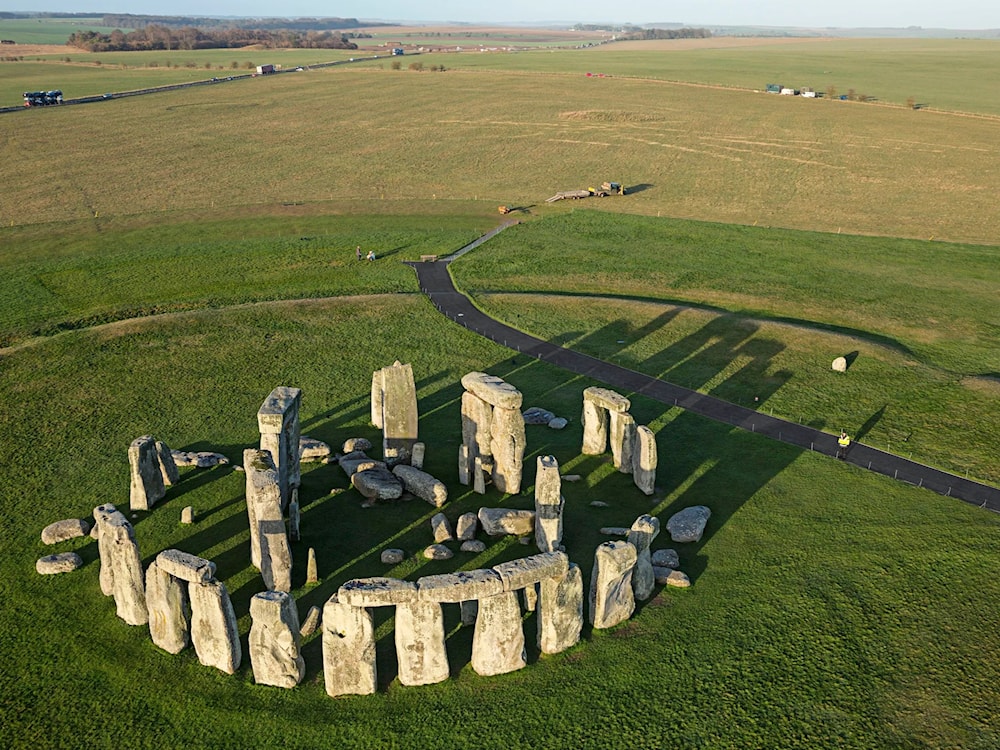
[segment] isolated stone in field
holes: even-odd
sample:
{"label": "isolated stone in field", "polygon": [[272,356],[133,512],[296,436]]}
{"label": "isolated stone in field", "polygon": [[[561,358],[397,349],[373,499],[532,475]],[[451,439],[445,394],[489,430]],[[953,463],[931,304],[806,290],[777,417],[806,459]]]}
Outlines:
{"label": "isolated stone in field", "polygon": [[631,583],[632,572],[636,559],[636,551],[634,546],[625,541],[613,541],[600,544],[596,550],[590,590],[590,621],[595,629],[609,628],[629,618],[634,611],[635,601]]}
{"label": "isolated stone in field", "polygon": [[840,372],[846,372],[848,368],[848,363],[846,357],[841,356],[834,359],[831,366],[833,371]]}
{"label": "isolated stone in field", "polygon": [[210,581],[203,583],[191,583],[188,588],[191,610],[191,640],[201,664],[216,668],[228,674],[233,674],[240,667],[242,652],[236,618],[226,585],[219,581]]}
{"label": "isolated stone in field", "polygon": [[609,438],[613,461],[613,465],[622,473],[634,473],[634,453],[637,441],[637,428],[634,418],[627,412],[616,412],[612,411],[609,415]]}
{"label": "isolated stone in field", "polygon": [[392,564],[392,565],[400,563],[405,559],[405,551],[398,549],[387,549],[382,552],[380,558],[382,563],[387,564]]}
{"label": "isolated stone in field", "polygon": [[449,676],[449,667],[445,643],[444,620],[441,605],[435,602],[419,601],[397,606],[395,611],[394,634],[397,655],[398,675],[401,684],[408,686],[432,684],[446,680]]}
{"label": "isolated stone in field", "polygon": [[299,462],[316,462],[321,461],[331,454],[331,449],[329,445],[320,440],[305,436],[300,436],[299,443]]}
{"label": "isolated stone in field", "polygon": [[632,472],[635,485],[646,495],[652,495],[654,491],[658,459],[654,433],[646,426],[638,426],[636,430],[636,442],[634,447]]}
{"label": "isolated stone in field", "polygon": [[177,484],[180,479],[179,472],[171,450],[164,442],[157,440],[155,446],[159,466],[163,482],[165,486],[171,486]]}
{"label": "isolated stone in field", "polygon": [[659,519],[649,515],[642,515],[634,522],[626,540],[636,548],[637,556],[632,578],[633,591],[636,599],[643,601],[649,598],[654,590],[655,582],[649,547],[660,531]]}
{"label": "isolated stone in field", "polygon": [[186,506],[181,512],[180,522],[183,524],[191,524],[194,522],[195,514],[193,506]]}
{"label": "isolated stone in field", "polygon": [[307,554],[307,568],[306,585],[318,583],[318,570],[315,549],[310,547]]}
{"label": "isolated stone in field", "polygon": [[447,500],[448,492],[445,484],[428,473],[409,465],[399,464],[392,468],[392,473],[396,475],[402,483],[405,490],[419,497],[435,507],[442,507]]}
{"label": "isolated stone in field", "polygon": [[507,673],[522,668],[527,664],[520,607],[518,603],[516,592],[510,591],[480,599],[473,640],[471,663],[473,670],[480,675],[487,676]]}
{"label": "isolated stone in field", "polygon": [[41,533],[41,539],[44,544],[50,545],[71,539],[86,536],[90,530],[89,524],[84,519],[65,519],[50,524],[43,529]]}
{"label": "isolated stone in field", "polygon": [[259,684],[287,688],[295,687],[305,676],[305,662],[300,651],[300,627],[294,599],[287,592],[269,591],[256,594],[250,599],[250,611],[252,623],[249,635],[249,651],[255,682]]}
{"label": "isolated stone in field", "polygon": [[569,563],[565,576],[558,578],[544,578],[539,585],[539,600],[537,630],[538,647],[543,654],[556,654],[574,645],[579,641],[583,623],[583,584],[582,573],[577,565]]}
{"label": "isolated stone in field", "polygon": [[497,536],[508,535],[525,536],[534,532],[535,511],[500,508],[484,508],[479,508],[478,517],[483,530],[488,536]]}
{"label": "isolated stone in field", "polygon": [[361,495],[372,501],[382,501],[399,499],[403,492],[403,482],[386,467],[377,467],[356,472],[351,478],[351,482]]}
{"label": "isolated stone in field", "polygon": [[82,566],[83,562],[81,557],[76,552],[64,552],[56,554],[45,556],[36,561],[36,572],[43,575],[51,575],[74,571]]}
{"label": "isolated stone in field", "polygon": [[483,552],[486,547],[485,543],[479,540],[468,540],[463,542],[460,547],[460,551],[464,552],[477,553]]}
{"label": "isolated stone in field", "polygon": [[474,540],[478,527],[478,518],[475,514],[470,512],[461,515],[458,519],[456,525],[456,538],[462,541]]}
{"label": "isolated stone in field", "polygon": [[148,510],[166,495],[155,440],[152,436],[146,435],[135,439],[129,447],[128,452],[130,467],[130,510]]}
{"label": "isolated stone in field", "polygon": [[353,579],[344,583],[337,592],[337,598],[339,602],[353,606],[367,608],[385,606],[393,606],[403,603],[415,601],[417,597],[417,584],[399,579],[387,577],[370,577],[366,578]]}
{"label": "isolated stone in field", "polygon": [[432,544],[425,548],[422,554],[426,559],[437,560],[445,560],[453,558],[453,552],[447,547],[442,544]]}
{"label": "isolated stone in field", "polygon": [[392,365],[373,372],[371,408],[372,423],[383,431],[383,457],[389,466],[411,462],[412,448],[418,437],[418,406],[412,366],[397,361]]}
{"label": "isolated stone in field", "polygon": [[538,456],[536,460],[535,497],[535,517],[534,526],[535,542],[541,552],[552,552],[558,549],[562,543],[564,499],[561,494],[561,480],[558,463],[554,456]]}
{"label": "isolated stone in field", "polygon": [[662,567],[674,569],[679,568],[680,563],[678,553],[672,549],[659,549],[651,553],[651,564],[655,567]]}
{"label": "isolated stone in field", "polygon": [[161,568],[157,558],[146,569],[146,601],[150,636],[155,645],[171,654],[179,653],[190,644],[190,626],[187,616],[188,599],[186,583]]}
{"label": "isolated stone in field", "polygon": [[672,541],[679,543],[692,542],[697,542],[701,540],[706,525],[711,515],[711,510],[705,506],[691,506],[676,513],[667,521],[667,529],[671,536]]}
{"label": "isolated stone in field", "polygon": [[327,694],[333,697],[350,694],[373,694],[376,690],[376,672],[374,628],[371,612],[364,608],[341,603],[335,594],[325,604],[322,617],[322,642],[324,681]]}
{"label": "isolated stone in field", "polygon": [[208,582],[214,578],[216,567],[214,563],[206,559],[175,549],[168,549],[158,554],[156,560],[159,570],[180,580],[188,582]]}
{"label": "isolated stone in field", "polygon": [[257,416],[260,435],[260,449],[270,452],[278,477],[278,483],[281,494],[281,512],[287,507],[290,488],[299,486],[301,482],[299,457],[300,435],[299,415],[302,392],[299,388],[280,386],[273,390],[265,400],[258,411]]}
{"label": "isolated stone in field", "polygon": [[321,614],[320,608],[316,606],[311,606],[304,620],[300,629],[300,634],[302,638],[308,637],[314,633],[320,624]]}
{"label": "isolated stone in field", "polygon": [[430,520],[434,541],[437,543],[454,540],[454,538],[450,524],[446,516],[442,513],[437,513]]}

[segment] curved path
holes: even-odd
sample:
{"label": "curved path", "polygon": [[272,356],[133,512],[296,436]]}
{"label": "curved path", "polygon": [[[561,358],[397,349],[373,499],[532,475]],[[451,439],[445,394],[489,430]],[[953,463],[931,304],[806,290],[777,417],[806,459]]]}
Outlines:
{"label": "curved path", "polygon": [[[420,287],[439,311],[455,322],[499,344],[572,372],[597,380],[619,390],[640,394],[661,403],[682,408],[699,415],[809,450],[835,457],[838,445],[835,436],[810,427],[790,422],[664,381],[533,337],[487,316],[455,288],[448,267],[451,261],[481,244],[512,224],[500,226],[447,258],[431,262],[408,262],[416,272]],[[873,448],[862,443],[853,442],[846,458],[848,463],[1000,513],[1000,488],[982,484]]]}

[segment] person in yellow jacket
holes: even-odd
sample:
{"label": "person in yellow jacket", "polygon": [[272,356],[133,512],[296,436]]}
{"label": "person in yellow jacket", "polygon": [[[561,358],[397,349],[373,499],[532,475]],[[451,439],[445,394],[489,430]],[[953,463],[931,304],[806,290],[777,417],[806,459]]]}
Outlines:
{"label": "person in yellow jacket", "polygon": [[842,460],[846,458],[847,451],[851,444],[851,440],[846,431],[842,431],[838,440],[838,449],[836,457]]}

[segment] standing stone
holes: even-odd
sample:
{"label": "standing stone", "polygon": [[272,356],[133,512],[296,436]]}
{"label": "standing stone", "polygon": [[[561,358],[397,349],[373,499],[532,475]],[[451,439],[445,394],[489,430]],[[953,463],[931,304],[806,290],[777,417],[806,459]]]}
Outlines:
{"label": "standing stone", "polygon": [[583,624],[583,585],[582,572],[577,565],[570,563],[566,575],[560,578],[545,578],[540,581],[539,608],[537,627],[538,647],[542,653],[549,654],[559,653],[578,643]]}
{"label": "standing stone", "polygon": [[244,453],[247,481],[247,506],[251,524],[251,561],[254,554],[256,536],[256,547],[259,558],[259,566],[266,588],[270,590],[291,591],[292,555],[282,514],[275,473],[269,465],[270,455],[265,451],[249,449]]}
{"label": "standing stone", "polygon": [[478,518],[476,514],[470,512],[461,515],[458,519],[456,525],[456,536],[459,541],[470,541],[475,539],[476,534],[478,527]]}
{"label": "standing stone", "polygon": [[632,473],[634,461],[633,457],[637,438],[637,428],[634,418],[627,412],[615,412],[610,412],[609,436],[614,466],[622,473]]}
{"label": "standing stone", "polygon": [[608,441],[607,435],[608,431],[608,415],[607,411],[591,400],[585,398],[583,402],[582,414],[583,434],[583,441],[581,451],[584,455],[600,455],[605,452]]}
{"label": "standing stone", "polygon": [[425,458],[426,450],[426,446],[424,442],[417,441],[413,445],[410,465],[416,469],[422,469]]}
{"label": "standing stone", "polygon": [[195,516],[194,510],[193,506],[187,506],[182,509],[180,521],[183,524],[193,524]]}
{"label": "standing stone", "polygon": [[294,542],[300,541],[301,537],[300,525],[301,523],[301,517],[300,508],[298,500],[298,487],[291,490],[291,498],[288,505],[288,537],[289,541]]}
{"label": "standing stone", "polygon": [[308,551],[307,564],[307,570],[306,585],[318,583],[318,572],[315,548],[310,547]]}
{"label": "standing stone", "polygon": [[334,594],[324,606],[322,620],[322,645],[325,688],[328,695],[335,697],[342,695],[363,695],[376,693],[376,655],[373,619],[370,610],[341,603]]}
{"label": "standing stone", "polygon": [[483,465],[483,460],[482,456],[476,456],[473,462],[473,488],[475,493],[480,494],[485,494],[486,488],[486,472]]}
{"label": "standing stone", "polygon": [[286,688],[295,687],[305,676],[305,662],[300,652],[300,628],[295,602],[291,595],[285,592],[270,591],[255,594],[250,600],[250,611],[252,622],[249,637],[249,650],[255,683]]}
{"label": "standing stone", "polygon": [[300,634],[303,639],[313,634],[320,624],[321,612],[320,608],[316,606],[311,606],[303,622],[300,630]]}
{"label": "standing stone", "polygon": [[654,494],[657,464],[657,451],[654,433],[646,426],[638,426],[636,430],[636,444],[633,456],[633,477],[635,485],[647,496]]}
{"label": "standing stone", "polygon": [[145,600],[144,577],[141,558],[132,525],[119,511],[103,515],[99,521],[100,527],[99,546],[103,546],[110,565],[110,576],[112,583],[112,594],[115,600],[117,615],[130,625],[145,625],[148,621],[148,613]]}
{"label": "standing stone", "polygon": [[625,541],[613,541],[600,544],[596,550],[590,590],[590,621],[595,629],[609,628],[628,619],[634,611],[635,603],[631,582],[632,571],[637,557],[635,547]]}
{"label": "standing stone", "polygon": [[130,510],[150,510],[154,504],[165,496],[165,489],[154,437],[146,435],[135,439],[129,447],[128,452],[130,467]]}
{"label": "standing stone", "polygon": [[[372,399],[373,425],[380,426],[383,432],[383,458],[390,467],[402,463],[408,464],[411,460],[412,448],[418,437],[418,408],[415,383],[411,364],[404,365],[397,361],[393,365],[377,371],[373,374]],[[377,406],[381,406],[381,414],[376,417],[375,412]]]}
{"label": "standing stone", "polygon": [[478,612],[478,600],[467,600],[460,603],[460,617],[462,626],[470,626],[475,625]]}
{"label": "standing stone", "polygon": [[189,585],[189,594],[191,610],[191,640],[201,664],[216,668],[228,674],[233,674],[241,664],[242,654],[236,618],[228,592],[224,583],[219,581],[211,581],[203,583],[193,583]]}
{"label": "standing stone", "polygon": [[509,591],[480,599],[473,640],[471,663],[472,667],[477,674],[484,676],[503,674],[523,668],[526,664],[526,655],[520,608],[515,591]]}
{"label": "standing stone", "polygon": [[267,451],[252,448],[244,450],[243,459],[246,481],[246,502],[250,534],[250,554],[251,562],[256,568],[261,569],[261,545],[257,509],[259,504],[272,504],[281,502],[279,479],[271,454]]}
{"label": "standing stone", "polygon": [[644,601],[651,596],[655,586],[655,578],[651,560],[650,545],[659,533],[660,529],[659,519],[649,515],[642,515],[634,522],[628,535],[627,541],[635,547],[637,552],[637,558],[633,572],[632,581],[633,591],[636,599]]}
{"label": "standing stone", "polygon": [[848,366],[847,359],[842,356],[834,359],[832,363],[832,370],[838,372],[847,372]]}
{"label": "standing stone", "polygon": [[458,482],[464,486],[470,485],[471,469],[469,454],[469,449],[467,445],[463,444],[459,446],[458,455]]}
{"label": "standing stone", "polygon": [[527,612],[533,612],[536,610],[538,597],[538,584],[532,584],[522,589],[522,594],[524,610]]}
{"label": "standing stone", "polygon": [[257,414],[260,437],[260,449],[270,452],[277,473],[281,499],[281,510],[286,509],[289,499],[289,490],[301,484],[299,455],[300,439],[299,415],[302,391],[298,388],[281,386],[274,389],[264,401]]}
{"label": "standing stone", "polygon": [[561,494],[561,480],[558,463],[554,456],[539,456],[536,461],[535,496],[535,518],[534,529],[536,545],[541,552],[553,552],[560,548],[562,541],[564,500]]}
{"label": "standing stone", "polygon": [[514,494],[520,492],[523,467],[523,458],[526,441],[524,420],[519,408],[509,408],[496,407],[493,411],[493,419],[491,427],[491,453],[494,459],[493,480],[495,486],[500,492]]}
{"label": "standing stone", "polygon": [[180,478],[179,472],[171,450],[163,441],[155,440],[155,447],[159,466],[163,482],[165,486],[172,486],[178,483]]}
{"label": "standing stone", "polygon": [[395,640],[398,668],[398,676],[401,684],[408,686],[432,684],[446,680],[450,676],[445,641],[444,619],[441,605],[435,602],[416,601],[397,605],[395,613]]}
{"label": "standing stone", "polygon": [[96,534],[100,564],[99,577],[99,582],[102,593],[106,596],[112,596],[114,583],[113,578],[113,570],[111,560],[111,552],[110,537],[103,544],[100,538],[102,525],[115,514],[121,515],[113,504],[108,503],[95,507],[93,511],[95,522],[92,535]]}
{"label": "standing stone", "polygon": [[146,573],[146,602],[148,611],[150,636],[155,645],[171,654],[177,654],[188,646],[190,641],[190,627],[187,614],[187,586],[179,579],[162,570],[155,559],[148,567]]}
{"label": "standing stone", "polygon": [[435,543],[440,543],[453,540],[454,537],[447,517],[442,513],[438,513],[431,518],[430,522]]}
{"label": "standing stone", "polygon": [[493,411],[491,406],[473,393],[467,391],[462,394],[461,409],[463,445],[466,449],[465,455],[469,472],[476,458],[482,456],[490,456],[490,441]]}

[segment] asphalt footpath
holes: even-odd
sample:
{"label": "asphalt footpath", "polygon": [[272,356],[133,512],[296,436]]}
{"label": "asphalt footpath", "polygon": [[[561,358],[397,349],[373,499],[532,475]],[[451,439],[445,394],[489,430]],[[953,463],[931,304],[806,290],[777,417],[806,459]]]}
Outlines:
{"label": "asphalt footpath", "polygon": [[[811,427],[790,422],[567,349],[528,335],[485,315],[455,288],[448,267],[451,261],[504,229],[504,225],[447,258],[434,261],[406,263],[416,271],[420,287],[439,311],[454,322],[503,346],[569,371],[598,381],[626,394],[639,394],[664,404],[681,408],[704,417],[835,458],[838,450],[837,437]],[[1000,488],[986,485],[921,464],[858,442],[852,442],[844,460],[852,465],[996,512],[1000,512]]]}

